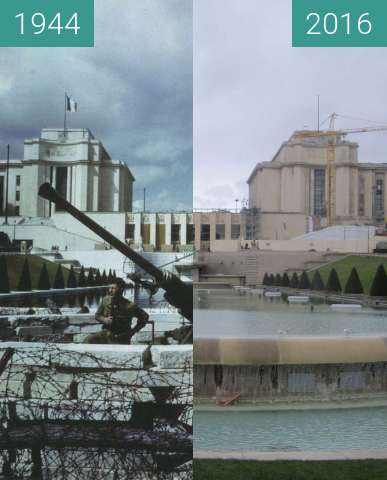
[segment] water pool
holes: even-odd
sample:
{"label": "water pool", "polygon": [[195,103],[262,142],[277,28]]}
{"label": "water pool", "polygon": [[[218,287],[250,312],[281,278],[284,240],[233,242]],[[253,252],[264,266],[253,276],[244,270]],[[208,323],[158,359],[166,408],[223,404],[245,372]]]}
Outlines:
{"label": "water pool", "polygon": [[253,411],[242,408],[230,411],[226,408],[215,411],[195,411],[194,418],[194,450],[199,451],[248,451],[265,452],[288,451],[324,451],[378,449],[387,448],[387,407],[355,408],[340,409],[267,411]]}
{"label": "water pool", "polygon": [[268,298],[261,295],[250,295],[231,290],[200,291],[195,293],[194,300],[194,319],[195,337],[248,337],[274,335],[310,335],[387,334],[387,316],[385,311],[362,308],[354,309],[333,310],[330,305],[321,302],[308,304],[289,304],[281,298]]}

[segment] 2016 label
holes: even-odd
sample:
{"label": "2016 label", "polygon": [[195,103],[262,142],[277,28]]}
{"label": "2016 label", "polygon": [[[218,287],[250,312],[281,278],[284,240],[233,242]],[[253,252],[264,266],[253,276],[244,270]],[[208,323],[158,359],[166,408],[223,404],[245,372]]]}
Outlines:
{"label": "2016 label", "polygon": [[311,12],[306,17],[306,21],[312,24],[307,31],[307,35],[319,35],[323,34],[330,35],[335,35],[340,29],[344,29],[345,35],[349,35],[353,32],[353,28],[358,30],[356,31],[362,35],[369,35],[372,31],[372,22],[370,18],[370,13],[366,12],[355,18],[348,12],[340,16],[339,16],[332,12],[329,12],[324,15],[315,12]]}

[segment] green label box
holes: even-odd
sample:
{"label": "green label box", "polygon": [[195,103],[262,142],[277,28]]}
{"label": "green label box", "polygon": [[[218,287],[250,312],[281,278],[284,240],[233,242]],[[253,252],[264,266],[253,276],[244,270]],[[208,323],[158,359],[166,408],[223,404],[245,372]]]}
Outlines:
{"label": "green label box", "polygon": [[0,47],[94,47],[94,0],[1,0],[0,7]]}
{"label": "green label box", "polygon": [[292,47],[387,47],[387,0],[292,0]]}

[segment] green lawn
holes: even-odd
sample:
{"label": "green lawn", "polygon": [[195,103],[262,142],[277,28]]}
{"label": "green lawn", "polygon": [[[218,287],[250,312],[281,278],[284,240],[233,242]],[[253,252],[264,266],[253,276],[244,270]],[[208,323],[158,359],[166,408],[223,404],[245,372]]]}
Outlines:
{"label": "green lawn", "polygon": [[[352,255],[345,258],[329,264],[318,269],[323,279],[324,285],[326,285],[329,274],[332,268],[335,268],[338,274],[342,288],[344,289],[347,280],[352,268],[356,267],[358,273],[363,286],[364,292],[368,293],[377,268],[382,263],[387,272],[387,257],[369,256],[360,256]],[[309,272],[309,277],[311,280],[316,270],[314,270]]]}
{"label": "green lawn", "polygon": [[[5,257],[7,262],[7,266],[10,288],[12,290],[16,290],[17,288],[21,272],[26,258],[28,259],[30,271],[32,286],[33,289],[37,288],[40,273],[43,263],[45,263],[47,268],[51,284],[52,286],[58,266],[58,265],[53,262],[43,259],[40,257],[32,255],[10,255]],[[62,267],[63,274],[66,284],[69,273],[69,269]]]}
{"label": "green lawn", "polygon": [[194,472],[194,480],[303,480],[387,480],[387,461],[383,460],[351,461],[310,461],[306,462],[298,461],[277,461],[273,462],[253,461],[211,460],[194,460],[193,464]]}

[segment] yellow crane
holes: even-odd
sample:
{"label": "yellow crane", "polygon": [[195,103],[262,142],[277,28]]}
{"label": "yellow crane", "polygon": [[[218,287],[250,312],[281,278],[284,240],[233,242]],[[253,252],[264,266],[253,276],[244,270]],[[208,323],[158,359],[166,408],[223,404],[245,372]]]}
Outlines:
{"label": "yellow crane", "polygon": [[335,130],[334,126],[335,120],[338,116],[338,114],[334,113],[329,116],[329,129],[320,131],[301,131],[297,136],[302,138],[307,137],[327,137],[327,171],[326,175],[327,183],[327,191],[326,208],[327,222],[328,226],[334,225],[336,216],[336,179],[335,170],[336,148],[337,140],[339,137],[343,137],[349,134],[380,131],[387,131],[387,126],[378,126],[364,127],[349,129],[343,129]]}

